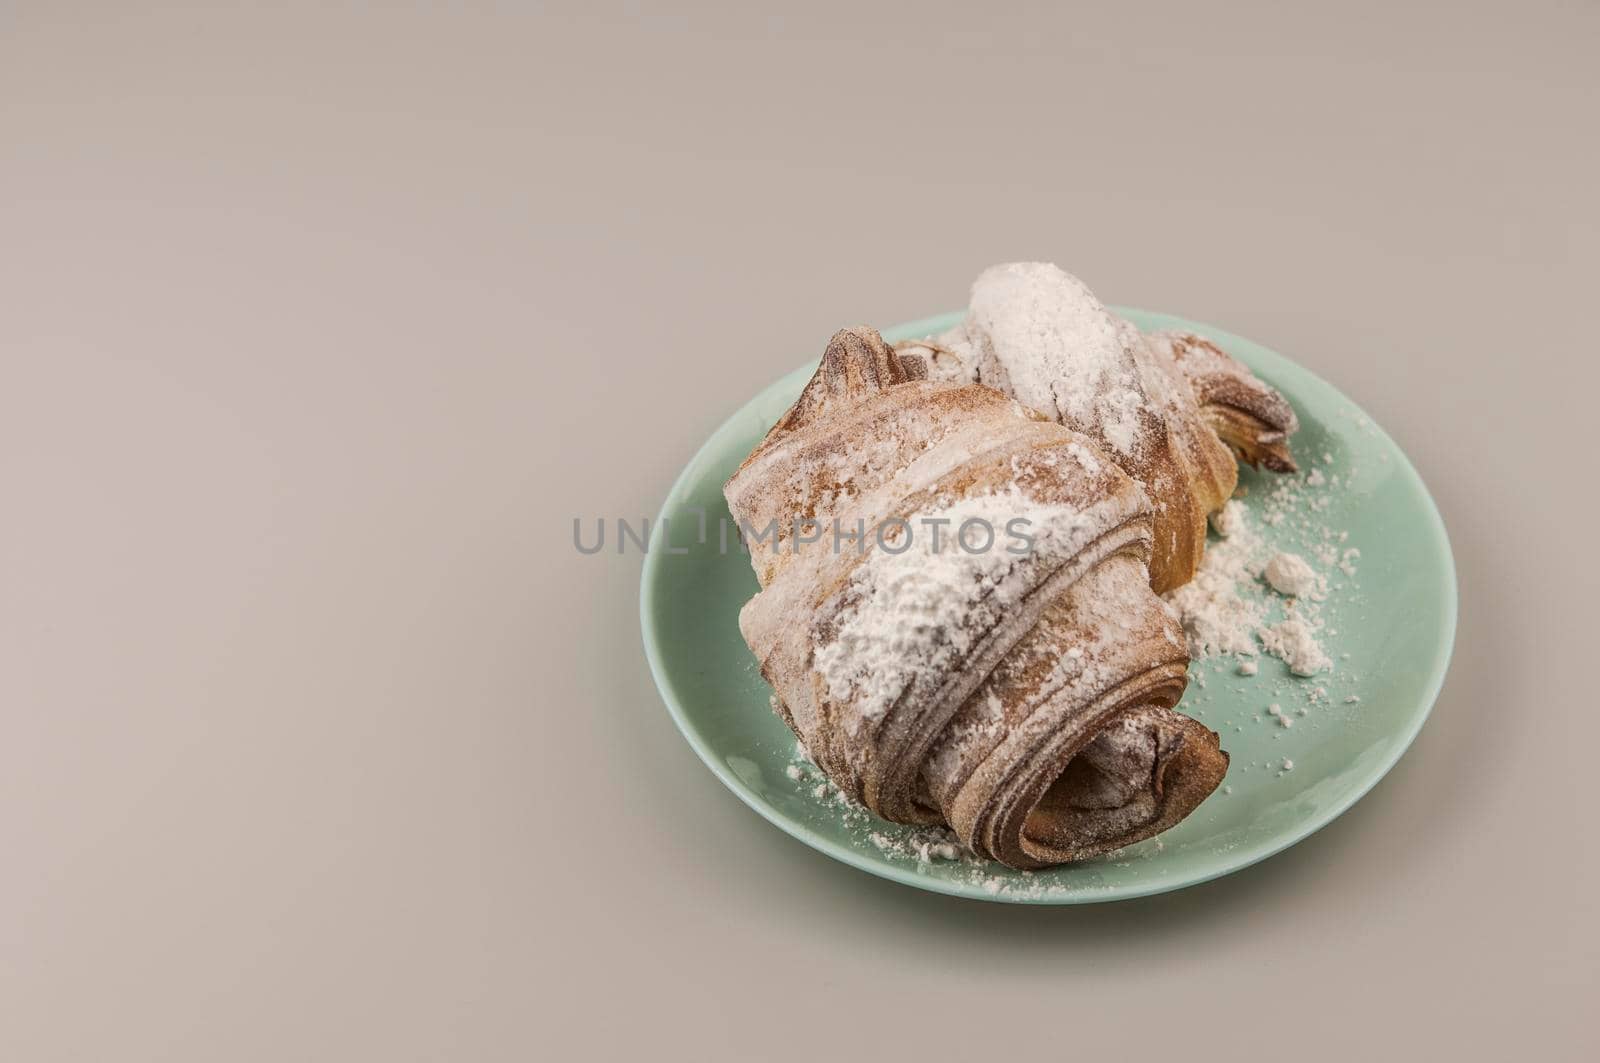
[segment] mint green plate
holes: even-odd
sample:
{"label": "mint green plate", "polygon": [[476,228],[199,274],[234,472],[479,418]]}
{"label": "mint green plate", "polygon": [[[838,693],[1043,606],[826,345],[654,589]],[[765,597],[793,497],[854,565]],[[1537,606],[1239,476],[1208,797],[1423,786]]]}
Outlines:
{"label": "mint green plate", "polygon": [[[1420,730],[1441,687],[1455,635],[1456,587],[1451,551],[1442,521],[1421,479],[1394,442],[1336,389],[1279,354],[1224,331],[1160,313],[1122,310],[1141,329],[1180,328],[1210,337],[1284,393],[1295,407],[1302,427],[1291,443],[1305,479],[1324,481],[1304,488],[1288,520],[1265,525],[1273,474],[1242,469],[1243,502],[1271,548],[1302,553],[1360,550],[1351,575],[1324,564],[1334,588],[1323,608],[1323,648],[1336,661],[1333,672],[1311,680],[1292,677],[1276,658],[1261,656],[1255,676],[1238,676],[1236,657],[1209,658],[1194,663],[1182,709],[1218,731],[1233,760],[1224,786],[1178,827],[1111,857],[1029,874],[970,860],[919,860],[909,831],[830,797],[810,766],[796,760],[794,739],[768,706],[768,691],[736,627],[739,608],[758,588],[746,556],[738,550],[721,485],[797,395],[815,368],[814,361],[773,383],[718,428],[684,469],[661,510],[641,580],[641,619],[646,652],[657,684],[678,727],[711,771],[748,805],[787,833],[848,865],[919,888],[982,899],[1049,904],[1081,903],[1148,895],[1202,882],[1251,865],[1303,839],[1352,806],[1396,763]],[[883,331],[891,341],[943,331],[963,316],[955,312]],[[1294,725],[1285,729],[1267,708],[1275,703]]]}

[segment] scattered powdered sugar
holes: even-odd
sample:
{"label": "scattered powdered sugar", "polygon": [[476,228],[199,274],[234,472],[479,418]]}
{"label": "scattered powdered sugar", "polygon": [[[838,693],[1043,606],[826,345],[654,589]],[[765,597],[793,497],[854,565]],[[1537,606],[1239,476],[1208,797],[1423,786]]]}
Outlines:
{"label": "scattered powdered sugar", "polygon": [[1258,652],[1255,635],[1265,616],[1266,605],[1241,593],[1242,586],[1253,582],[1259,569],[1255,559],[1262,547],[1262,537],[1251,527],[1243,504],[1230,499],[1213,519],[1213,526],[1224,539],[1207,545],[1200,567],[1193,580],[1169,594],[1167,600],[1178,610],[1194,658],[1221,653],[1251,655]]}
{"label": "scattered powdered sugar", "polygon": [[895,836],[876,830],[869,835],[869,841],[891,859],[914,859],[920,864],[942,861],[978,860],[977,856],[963,846],[954,832],[945,827],[934,826],[913,829]]}
{"label": "scattered powdered sugar", "polygon": [[[1251,511],[1236,497],[1210,518],[1220,541],[1209,542],[1194,580],[1168,594],[1168,601],[1178,610],[1189,642],[1191,656],[1197,659],[1224,654],[1252,657],[1263,651],[1283,660],[1292,674],[1304,677],[1332,670],[1335,664],[1322,647],[1322,604],[1330,592],[1329,578],[1301,554],[1282,550],[1263,560],[1269,549],[1254,525]],[[1309,543],[1307,552],[1321,564],[1353,578],[1359,549],[1342,547],[1347,533],[1335,532],[1303,515],[1326,507],[1304,504],[1303,489],[1309,486],[1335,487],[1341,478],[1315,469],[1303,477],[1286,477],[1273,483],[1260,506],[1262,522],[1282,531],[1293,531]],[[1281,619],[1271,619],[1275,604],[1262,583],[1287,599]],[[1242,676],[1256,675],[1259,668],[1253,660],[1244,660],[1236,670]],[[1325,491],[1314,497],[1326,503]]]}
{"label": "scattered powdered sugar", "polygon": [[1332,661],[1322,649],[1310,625],[1300,617],[1290,617],[1277,624],[1262,628],[1259,632],[1263,645],[1270,653],[1281,658],[1295,675],[1310,676],[1332,668]]}
{"label": "scattered powdered sugar", "polygon": [[1210,524],[1220,537],[1227,538],[1232,537],[1236,532],[1243,531],[1247,522],[1244,506],[1235,500],[1230,499],[1223,507],[1210,516]]}
{"label": "scattered powdered sugar", "polygon": [[1325,596],[1326,581],[1303,558],[1296,554],[1284,552],[1276,555],[1265,566],[1263,575],[1270,586],[1281,594],[1298,597],[1321,598]]}

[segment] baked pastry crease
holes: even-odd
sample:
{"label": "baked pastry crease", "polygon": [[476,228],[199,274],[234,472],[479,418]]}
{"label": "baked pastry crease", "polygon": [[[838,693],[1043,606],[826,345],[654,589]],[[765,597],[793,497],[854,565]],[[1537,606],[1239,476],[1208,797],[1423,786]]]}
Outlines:
{"label": "baked pastry crease", "polygon": [[1013,263],[989,268],[974,282],[968,316],[961,324],[935,339],[900,343],[898,351],[925,361],[931,378],[983,383],[1090,437],[1147,491],[1155,509],[1150,579],[1159,594],[1192,580],[1203,556],[1207,516],[1221,507],[1237,487],[1237,458],[1278,471],[1294,471],[1286,442],[1297,426],[1292,409],[1280,395],[1206,339],[1168,331],[1147,336],[1103,306],[1080,280],[1047,263]]}
{"label": "baked pastry crease", "polygon": [[929,380],[926,360],[898,354],[870,328],[838,332],[804,393],[726,483],[732,515],[752,534],[750,554],[762,590],[741,610],[740,628],[775,692],[774,705],[821,769],[843,790],[885,819],[914,824],[947,823],[972,850],[1017,868],[1035,868],[1110,852],[1166,829],[1188,815],[1220,783],[1228,762],[1214,733],[1174,710],[1186,684],[1187,648],[1177,619],[1152,590],[1148,567],[1158,519],[1145,490],[1092,438],[984,386]]}

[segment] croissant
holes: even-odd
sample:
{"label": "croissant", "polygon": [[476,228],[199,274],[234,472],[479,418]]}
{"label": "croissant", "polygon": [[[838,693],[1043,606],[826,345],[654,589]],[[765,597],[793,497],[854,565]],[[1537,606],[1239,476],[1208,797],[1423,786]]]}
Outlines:
{"label": "croissant", "polygon": [[1094,440],[1149,493],[1155,507],[1150,577],[1159,594],[1192,580],[1203,556],[1207,517],[1229,499],[1237,484],[1236,457],[1278,471],[1294,471],[1286,440],[1296,428],[1295,415],[1284,398],[1208,341],[1176,332],[1146,336],[1104,307],[1081,281],[1049,263],[1014,263],[988,268],[974,283],[968,317],[936,340],[903,342],[900,352],[924,359],[933,378],[979,382],[997,389]]}
{"label": "croissant", "polygon": [[1204,420],[1239,460],[1280,473],[1297,472],[1286,439],[1298,429],[1297,416],[1285,398],[1208,339],[1176,331],[1157,331],[1143,336],[1150,349],[1188,383]]}
{"label": "croissant", "polygon": [[1103,854],[1165,830],[1187,815],[1219,785],[1229,761],[1214,733],[1173,709],[1185,688],[1188,658],[1182,628],[1151,589],[1148,570],[1156,518],[1145,492],[1094,441],[985,386],[928,380],[925,361],[899,355],[868,327],[836,333],[801,396],[730,478],[724,493],[746,539],[761,589],[740,611],[740,629],[775,692],[774,707],[831,781],[880,816],[901,823],[949,825],[972,851],[1018,868],[1035,868]]}

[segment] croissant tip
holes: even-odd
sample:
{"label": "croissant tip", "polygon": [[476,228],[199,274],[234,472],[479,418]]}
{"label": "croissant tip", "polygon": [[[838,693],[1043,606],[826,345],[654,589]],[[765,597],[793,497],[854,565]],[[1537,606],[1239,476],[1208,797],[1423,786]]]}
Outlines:
{"label": "croissant tip", "polygon": [[1280,443],[1273,444],[1256,441],[1242,441],[1234,439],[1225,441],[1238,461],[1257,469],[1264,467],[1273,473],[1289,474],[1298,473],[1298,465],[1293,459],[1286,444]]}
{"label": "croissant tip", "polygon": [[786,433],[823,417],[829,409],[852,404],[888,387],[927,376],[921,363],[907,364],[873,327],[862,325],[837,330],[829,341],[816,371],[797,401],[772,429],[768,436]]}
{"label": "croissant tip", "polygon": [[1263,446],[1260,453],[1260,461],[1270,471],[1283,474],[1293,474],[1299,472],[1297,464],[1293,459],[1286,446],[1281,444]]}
{"label": "croissant tip", "polygon": [[818,374],[832,395],[847,398],[861,396],[904,381],[910,378],[899,356],[874,327],[862,325],[839,329],[833,336],[824,353]]}
{"label": "croissant tip", "polygon": [[854,325],[838,329],[833,335],[830,341],[829,347],[854,339],[875,345],[884,343],[880,333],[873,327],[866,325]]}

